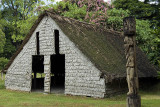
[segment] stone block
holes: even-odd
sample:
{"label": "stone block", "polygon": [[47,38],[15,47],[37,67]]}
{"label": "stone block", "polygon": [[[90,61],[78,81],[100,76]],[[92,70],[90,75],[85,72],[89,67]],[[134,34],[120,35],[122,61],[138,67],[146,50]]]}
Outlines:
{"label": "stone block", "polygon": [[51,66],[49,65],[50,63],[50,56],[44,56],[44,64],[48,64],[48,65],[43,66],[47,68]]}

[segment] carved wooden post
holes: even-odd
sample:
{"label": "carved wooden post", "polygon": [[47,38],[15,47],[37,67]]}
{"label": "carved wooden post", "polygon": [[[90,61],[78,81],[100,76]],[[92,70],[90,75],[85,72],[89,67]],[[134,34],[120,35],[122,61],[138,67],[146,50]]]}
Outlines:
{"label": "carved wooden post", "polygon": [[125,19],[124,17],[123,23],[124,35],[125,39],[124,37],[124,43],[125,53],[127,61],[126,66],[127,76],[127,80],[129,92],[127,94],[127,107],[141,107],[141,100],[139,95],[138,94],[138,90],[139,86],[138,81],[138,76],[136,62],[136,42],[135,38],[136,30],[136,22],[134,17],[126,17]]}

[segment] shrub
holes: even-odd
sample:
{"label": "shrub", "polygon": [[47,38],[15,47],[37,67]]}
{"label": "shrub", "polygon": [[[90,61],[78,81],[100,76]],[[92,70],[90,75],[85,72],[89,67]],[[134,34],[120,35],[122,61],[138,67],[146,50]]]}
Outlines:
{"label": "shrub", "polygon": [[8,59],[7,59],[3,57],[1,57],[0,60],[0,70],[2,70],[8,62]]}

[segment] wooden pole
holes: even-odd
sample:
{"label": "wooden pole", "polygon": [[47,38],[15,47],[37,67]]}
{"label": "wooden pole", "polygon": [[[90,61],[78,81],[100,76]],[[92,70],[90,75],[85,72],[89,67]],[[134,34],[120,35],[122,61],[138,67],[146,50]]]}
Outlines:
{"label": "wooden pole", "polygon": [[127,107],[141,107],[141,99],[139,95],[138,94],[139,85],[138,82],[138,77],[136,61],[136,41],[135,37],[136,31],[136,22],[134,17],[126,17],[126,19],[125,17],[123,21],[124,39],[124,43],[125,53],[127,61],[126,66],[127,76],[127,80],[129,92],[127,94]]}

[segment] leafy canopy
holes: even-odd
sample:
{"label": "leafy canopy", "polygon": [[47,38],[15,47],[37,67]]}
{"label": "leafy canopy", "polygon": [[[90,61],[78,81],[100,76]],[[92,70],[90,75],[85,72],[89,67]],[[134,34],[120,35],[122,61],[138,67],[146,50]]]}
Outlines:
{"label": "leafy canopy", "polygon": [[5,19],[6,20],[9,27],[10,28],[11,28],[13,32],[10,33],[11,36],[14,42],[21,42],[24,38],[26,34],[29,30],[36,18],[36,12],[34,11],[36,6],[40,1],[41,0],[2,0],[1,7],[2,7],[1,11],[2,10],[3,19]]}
{"label": "leafy canopy", "polygon": [[[160,28],[159,30],[160,22],[160,0],[146,0],[143,2],[141,2],[137,0],[116,0],[114,3],[115,8],[119,9],[123,9],[128,10],[130,11],[130,15],[134,16],[139,19],[136,20],[136,27],[137,39],[139,47],[145,52],[150,60],[157,66],[160,61],[160,56],[159,51],[160,53],[159,46],[160,48],[159,42],[160,38],[159,36]],[[150,4],[150,2],[154,2],[152,1],[156,1],[156,4]]]}
{"label": "leafy canopy", "polygon": [[6,22],[2,19],[1,18],[2,17],[0,12],[0,52],[1,54],[3,52],[3,48],[5,44],[5,39],[6,41],[5,37],[5,33],[2,31],[4,30],[3,27],[5,23],[3,22]]}

